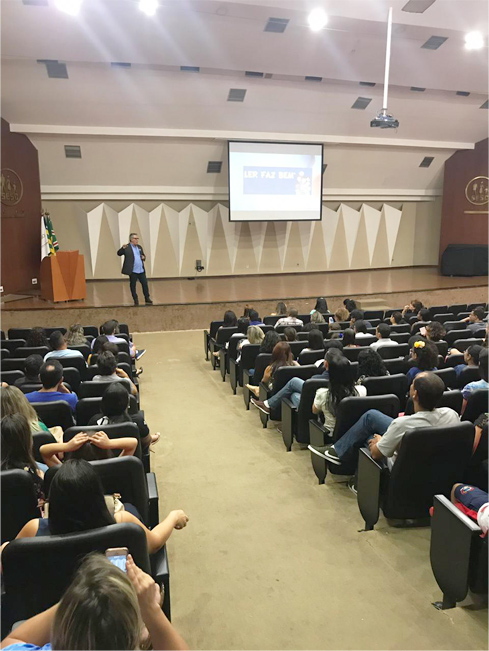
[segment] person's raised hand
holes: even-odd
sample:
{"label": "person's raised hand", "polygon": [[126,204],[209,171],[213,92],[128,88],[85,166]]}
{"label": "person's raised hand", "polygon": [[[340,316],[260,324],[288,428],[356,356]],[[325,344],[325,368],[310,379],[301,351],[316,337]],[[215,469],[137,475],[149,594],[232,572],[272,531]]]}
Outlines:
{"label": "person's raised hand", "polygon": [[84,432],[82,432],[77,434],[65,444],[65,451],[70,452],[75,451],[81,448],[85,443],[89,441],[89,436]]}
{"label": "person's raised hand", "polygon": [[140,569],[135,563],[131,555],[128,554],[126,563],[127,575],[135,589],[142,617],[144,622],[145,615],[157,609],[160,610],[160,591],[153,578]]}
{"label": "person's raised hand", "polygon": [[129,377],[127,373],[122,369],[118,367],[115,369],[115,373],[116,373],[118,377],[124,378],[128,378]]}
{"label": "person's raised hand", "polygon": [[105,432],[101,431],[91,433],[90,440],[93,444],[102,449],[111,449],[111,441]]}
{"label": "person's raised hand", "polygon": [[170,514],[174,519],[175,525],[174,523],[174,528],[179,530],[184,528],[187,524],[189,519],[183,510],[173,510]]}
{"label": "person's raised hand", "polygon": [[129,245],[130,244],[125,244],[121,247],[124,249],[126,249]]}

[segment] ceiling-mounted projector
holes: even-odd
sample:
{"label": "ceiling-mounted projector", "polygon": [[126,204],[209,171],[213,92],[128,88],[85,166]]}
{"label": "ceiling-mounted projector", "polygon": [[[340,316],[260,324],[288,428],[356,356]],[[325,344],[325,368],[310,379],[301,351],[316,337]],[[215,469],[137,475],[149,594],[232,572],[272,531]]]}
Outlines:
{"label": "ceiling-mounted projector", "polygon": [[387,113],[387,109],[382,109],[376,117],[370,123],[370,127],[379,127],[384,129],[389,128],[399,128],[399,121],[391,115]]}

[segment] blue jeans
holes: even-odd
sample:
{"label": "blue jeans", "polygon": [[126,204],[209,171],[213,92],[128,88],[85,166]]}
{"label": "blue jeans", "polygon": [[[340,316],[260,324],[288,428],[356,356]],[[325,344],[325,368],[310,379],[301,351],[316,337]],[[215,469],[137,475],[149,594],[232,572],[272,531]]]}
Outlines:
{"label": "blue jeans", "polygon": [[281,402],[283,398],[289,398],[294,406],[297,408],[299,404],[303,385],[305,381],[296,377],[290,380],[283,388],[267,400],[270,409],[274,409],[281,406]]}
{"label": "blue jeans", "polygon": [[385,433],[393,419],[377,410],[371,409],[364,413],[360,419],[334,444],[334,448],[341,460],[349,457],[351,453],[355,452],[366,444],[369,439],[375,434],[383,435]]}

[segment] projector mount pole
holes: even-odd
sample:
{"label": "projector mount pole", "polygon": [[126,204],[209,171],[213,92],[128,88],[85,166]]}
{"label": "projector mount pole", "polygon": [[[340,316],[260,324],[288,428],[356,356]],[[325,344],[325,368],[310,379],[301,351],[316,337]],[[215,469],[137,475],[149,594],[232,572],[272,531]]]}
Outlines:
{"label": "projector mount pole", "polygon": [[389,71],[390,67],[391,44],[392,32],[392,7],[390,7],[388,16],[387,37],[386,52],[385,71],[384,82],[384,86],[383,105],[382,112],[385,116],[387,114],[388,98]]}

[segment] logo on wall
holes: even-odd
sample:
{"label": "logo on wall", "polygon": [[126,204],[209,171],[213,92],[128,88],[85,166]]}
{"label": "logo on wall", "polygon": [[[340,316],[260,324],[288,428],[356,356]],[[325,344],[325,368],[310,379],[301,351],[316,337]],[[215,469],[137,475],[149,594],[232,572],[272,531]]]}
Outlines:
{"label": "logo on wall", "polygon": [[6,168],[1,170],[1,203],[7,206],[15,206],[21,201],[23,194],[23,185],[21,179],[15,171]]}
{"label": "logo on wall", "polygon": [[465,194],[468,201],[475,206],[482,206],[489,203],[489,181],[488,177],[482,176],[478,176],[469,181],[465,190]]}

